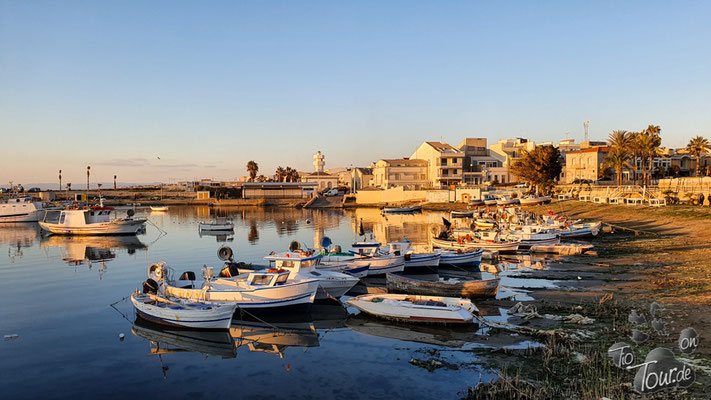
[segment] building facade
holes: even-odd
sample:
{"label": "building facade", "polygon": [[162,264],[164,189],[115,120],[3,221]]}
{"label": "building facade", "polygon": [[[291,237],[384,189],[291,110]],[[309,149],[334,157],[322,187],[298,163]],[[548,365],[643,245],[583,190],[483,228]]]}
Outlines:
{"label": "building facade", "polygon": [[595,181],[599,179],[600,173],[603,169],[603,165],[605,158],[609,152],[609,147],[605,146],[598,146],[571,152],[566,153],[565,173],[565,183],[573,183],[577,180],[586,180]]}
{"label": "building facade", "polygon": [[427,172],[427,179],[432,187],[439,188],[461,183],[463,179],[463,174],[464,152],[446,143],[436,142],[424,142],[412,155],[410,159],[424,160],[428,163]]}
{"label": "building facade", "polygon": [[372,169],[372,186],[385,189],[401,186],[408,189],[419,189],[428,186],[429,182],[427,178],[428,162],[424,160],[403,158],[404,159],[382,159],[376,162]]}
{"label": "building facade", "polygon": [[460,143],[456,148],[464,153],[463,166],[463,183],[470,185],[478,185],[490,183],[494,181],[501,182],[503,176],[504,180],[508,174],[508,170],[502,164],[499,160],[491,156],[487,147],[487,138],[467,138]]}
{"label": "building facade", "polygon": [[317,190],[320,191],[338,187],[339,181],[338,175],[334,175],[324,172],[325,162],[325,157],[319,150],[313,157],[313,164],[316,172],[309,174],[305,174],[301,176],[301,182],[315,183],[317,186]]}

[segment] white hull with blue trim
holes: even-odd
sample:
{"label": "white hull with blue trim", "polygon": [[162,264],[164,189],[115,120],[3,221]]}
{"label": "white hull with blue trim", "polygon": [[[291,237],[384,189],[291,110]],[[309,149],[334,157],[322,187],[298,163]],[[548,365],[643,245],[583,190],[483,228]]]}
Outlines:
{"label": "white hull with blue trim", "polygon": [[229,329],[236,306],[232,304],[213,304],[180,300],[173,301],[155,295],[135,293],[130,298],[138,315],[142,318],[159,324],[199,329]]}
{"label": "white hull with blue trim", "polygon": [[474,251],[461,252],[459,251],[441,251],[440,256],[440,265],[457,266],[476,266],[480,264],[483,254],[483,250],[476,250]]}

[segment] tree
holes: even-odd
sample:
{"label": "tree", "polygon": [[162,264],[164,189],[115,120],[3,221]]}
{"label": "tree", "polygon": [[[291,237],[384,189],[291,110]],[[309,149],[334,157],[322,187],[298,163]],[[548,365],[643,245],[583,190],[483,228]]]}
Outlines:
{"label": "tree", "polygon": [[287,167],[285,171],[285,177],[287,182],[297,182],[300,180],[300,176],[297,170],[290,167]]}
{"label": "tree", "polygon": [[553,187],[562,170],[559,150],[552,146],[548,145],[546,146],[539,146],[530,151],[523,151],[521,157],[513,162],[509,169],[511,173],[519,177],[530,184],[531,186],[535,185],[547,192]]}
{"label": "tree", "polygon": [[611,147],[610,151],[606,157],[604,161],[603,166],[605,169],[610,168],[614,169],[616,174],[616,182],[618,186],[622,185],[622,175],[623,169],[628,168],[632,168],[632,165],[628,161],[630,157],[631,153],[623,148],[619,147]]}
{"label": "tree", "polygon": [[710,152],[709,145],[710,145],[709,141],[705,138],[701,136],[696,136],[690,140],[685,149],[690,152],[689,153],[694,155],[696,158],[696,176],[699,177],[701,173],[701,166],[700,162],[701,154]]}
{"label": "tree", "polygon": [[649,153],[649,164],[648,171],[649,169],[648,177],[652,175],[653,162],[655,157],[659,152],[661,144],[661,137],[660,139],[661,127],[653,125],[649,125],[644,131],[646,135],[650,137],[649,141],[651,146],[648,147]]}
{"label": "tree", "polygon": [[250,177],[250,182],[254,182],[256,177],[259,170],[258,164],[254,161],[253,162],[252,160],[247,163],[247,167],[246,167]]}
{"label": "tree", "polygon": [[274,180],[278,182],[282,182],[285,181],[287,170],[280,166],[275,170]]}
{"label": "tree", "polygon": [[628,168],[632,169],[632,165],[627,160],[632,156],[633,142],[635,135],[624,130],[614,130],[607,138],[611,148],[610,152],[606,158],[604,163],[604,167],[614,169],[616,173],[616,181],[618,186],[622,184],[622,173],[624,168]]}

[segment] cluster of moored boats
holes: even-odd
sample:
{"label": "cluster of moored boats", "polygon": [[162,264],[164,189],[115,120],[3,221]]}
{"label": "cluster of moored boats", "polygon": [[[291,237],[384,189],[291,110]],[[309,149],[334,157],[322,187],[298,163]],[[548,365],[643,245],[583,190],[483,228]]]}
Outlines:
{"label": "cluster of moored boats", "polygon": [[602,227],[600,222],[590,222],[574,221],[553,213],[541,216],[513,207],[500,207],[493,210],[488,209],[452,212],[451,217],[455,224],[443,218],[445,229],[437,233],[432,240],[433,247],[463,251],[483,250],[488,254],[506,253],[522,251],[569,254],[581,253],[589,250],[592,246],[575,243],[561,243],[561,240],[598,235]]}

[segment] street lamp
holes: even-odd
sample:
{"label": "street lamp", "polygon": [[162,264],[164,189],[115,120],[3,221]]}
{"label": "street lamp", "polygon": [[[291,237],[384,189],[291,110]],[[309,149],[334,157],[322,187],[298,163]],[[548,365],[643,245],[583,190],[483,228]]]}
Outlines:
{"label": "street lamp", "polygon": [[117,186],[116,182],[117,178],[117,175],[115,175],[113,176],[114,180],[114,188],[115,190]]}
{"label": "street lamp", "polygon": [[90,170],[91,167],[89,166],[87,166],[87,192],[88,192],[90,187],[89,186]]}
{"label": "street lamp", "polygon": [[59,172],[59,176],[58,174],[59,180],[59,191],[63,190],[62,189],[62,171],[61,169],[57,172]]}

